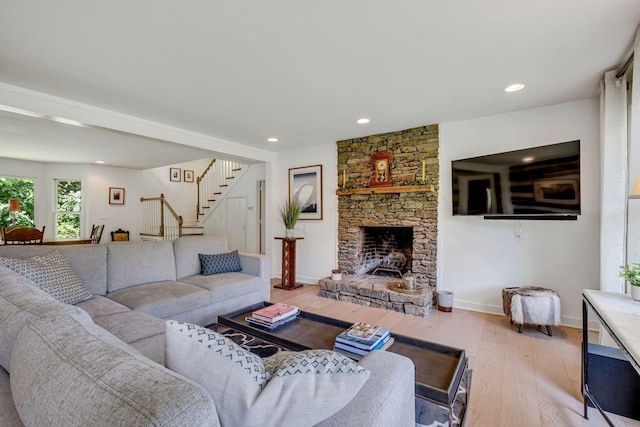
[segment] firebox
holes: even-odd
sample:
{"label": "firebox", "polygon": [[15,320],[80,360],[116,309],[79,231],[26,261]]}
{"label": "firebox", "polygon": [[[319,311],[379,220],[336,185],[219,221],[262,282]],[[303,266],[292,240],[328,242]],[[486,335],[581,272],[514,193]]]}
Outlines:
{"label": "firebox", "polygon": [[355,268],[356,275],[367,274],[373,274],[400,277],[406,272],[411,270],[412,263],[413,241],[413,227],[379,226],[366,226],[360,228],[360,249],[358,257],[358,263]]}

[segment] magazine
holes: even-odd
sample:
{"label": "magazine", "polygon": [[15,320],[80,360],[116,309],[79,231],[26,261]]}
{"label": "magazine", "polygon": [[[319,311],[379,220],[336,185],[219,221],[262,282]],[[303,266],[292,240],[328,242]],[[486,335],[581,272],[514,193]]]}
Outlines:
{"label": "magazine", "polygon": [[347,335],[362,339],[368,340],[373,338],[379,328],[378,326],[367,323],[362,322],[358,322],[353,325],[345,331]]}
{"label": "magazine", "polygon": [[[368,350],[365,354],[360,354],[352,352],[336,346],[334,346],[333,351],[353,359],[355,360],[359,360],[367,354],[370,352]],[[382,351],[386,350],[393,345],[394,341],[395,341],[393,337],[390,337],[389,339],[383,346],[375,350]]]}
{"label": "magazine", "polygon": [[390,333],[388,329],[380,327],[372,338],[367,340],[355,337],[347,334],[347,331],[344,331],[336,337],[336,342],[341,342],[345,344],[365,350],[371,350]]}

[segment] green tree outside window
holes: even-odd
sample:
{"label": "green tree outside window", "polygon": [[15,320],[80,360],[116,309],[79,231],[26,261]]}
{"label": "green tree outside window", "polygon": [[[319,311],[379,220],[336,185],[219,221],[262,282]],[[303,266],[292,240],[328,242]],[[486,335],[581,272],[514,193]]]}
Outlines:
{"label": "green tree outside window", "polygon": [[71,180],[56,180],[56,198],[57,202],[56,217],[56,238],[75,238],[80,237],[81,221],[80,222],[82,203],[81,181]]}
{"label": "green tree outside window", "polygon": [[[15,218],[15,225],[34,227],[34,181],[29,179],[15,178],[6,178],[0,177],[0,228],[10,226]],[[8,212],[9,199],[17,199],[20,203],[20,212]]]}

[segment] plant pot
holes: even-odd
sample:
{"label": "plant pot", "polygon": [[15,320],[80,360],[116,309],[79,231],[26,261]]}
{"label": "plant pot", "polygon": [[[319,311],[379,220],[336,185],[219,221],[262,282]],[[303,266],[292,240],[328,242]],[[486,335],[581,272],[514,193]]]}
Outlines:
{"label": "plant pot", "polygon": [[295,238],[295,233],[294,229],[285,229],[285,238],[287,238],[291,239]]}
{"label": "plant pot", "polygon": [[438,310],[445,312],[451,312],[453,303],[453,293],[448,291],[437,291]]}
{"label": "plant pot", "polygon": [[630,285],[630,293],[633,299],[637,301],[640,301],[640,286]]}

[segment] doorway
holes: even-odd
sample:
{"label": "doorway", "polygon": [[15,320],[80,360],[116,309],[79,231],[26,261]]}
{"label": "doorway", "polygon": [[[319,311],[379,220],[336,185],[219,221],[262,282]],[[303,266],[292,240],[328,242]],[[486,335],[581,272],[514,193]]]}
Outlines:
{"label": "doorway", "polygon": [[241,252],[246,252],[246,237],[247,215],[247,196],[240,196],[238,197],[231,197],[227,198],[226,203],[227,230],[228,250],[237,250]]}

